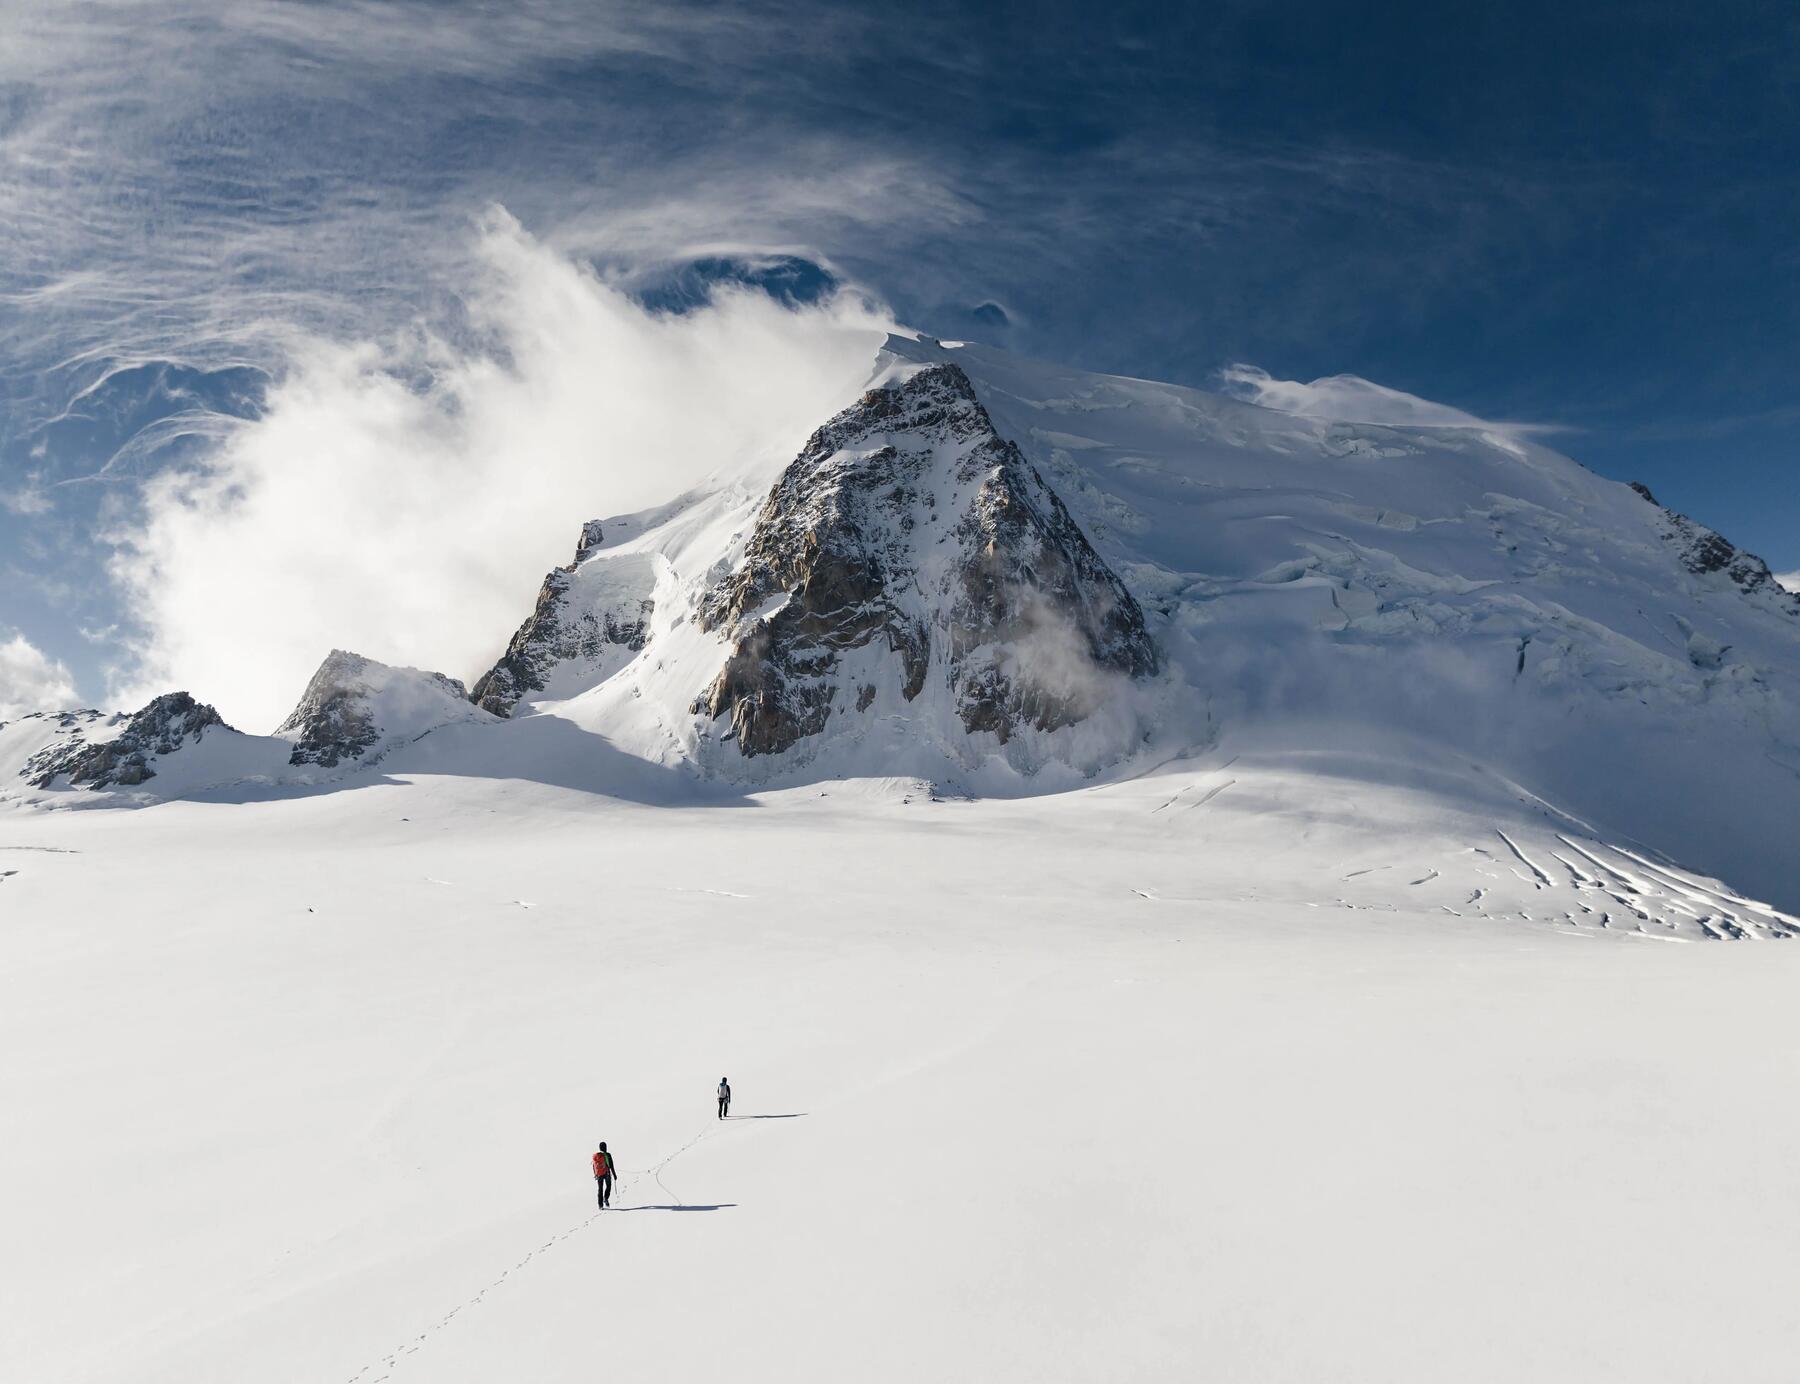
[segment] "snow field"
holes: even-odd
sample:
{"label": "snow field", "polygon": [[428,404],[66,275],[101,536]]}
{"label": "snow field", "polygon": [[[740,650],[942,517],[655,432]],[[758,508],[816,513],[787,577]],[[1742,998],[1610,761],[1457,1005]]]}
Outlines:
{"label": "snow field", "polygon": [[[1089,793],[1011,802],[936,802],[901,785],[844,785],[668,810],[516,781],[432,778],[285,801],[0,816],[0,1026],[0,1093],[18,1136],[0,1143],[7,1212],[0,1375],[47,1381],[642,1379],[1163,1379],[1198,1374],[1242,1380],[1786,1380],[1800,1337],[1777,1297],[1800,1227],[1800,1192],[1785,1172],[1800,1055],[1790,1018],[1800,947],[1643,944],[1646,936],[1442,913],[1427,895],[1479,878],[1463,824],[1414,786],[1293,777],[1253,756]],[[613,1210],[596,1217],[587,1156],[605,1137],[624,1171]],[[1491,819],[1541,865],[1546,828],[1520,811]],[[731,1076],[738,1119],[713,1119],[712,1088]],[[1561,891],[1494,869],[1519,900]]]}

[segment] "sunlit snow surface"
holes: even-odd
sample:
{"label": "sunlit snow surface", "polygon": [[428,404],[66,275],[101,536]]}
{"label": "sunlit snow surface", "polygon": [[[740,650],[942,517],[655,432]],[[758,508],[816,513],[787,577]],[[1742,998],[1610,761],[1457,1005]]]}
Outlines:
{"label": "sunlit snow surface", "polygon": [[[740,556],[772,473],[613,519],[571,588],[653,605],[646,646],[563,668],[509,720],[383,703],[379,756],[323,772],[288,765],[289,741],[210,728],[130,790],[26,789],[15,770],[58,734],[118,734],[108,718],[0,726],[0,1090],[13,1136],[0,1142],[9,1216],[0,1266],[0,1377],[41,1381],[705,1380],[1788,1381],[1800,1338],[1781,1291],[1800,1232],[1800,1184],[1789,1175],[1800,894],[1799,640],[1786,598],[1681,567],[1663,510],[1531,443],[1470,429],[1349,426],[927,342],[892,342],[888,372],[951,355],[1143,605],[1167,667],[1081,725],[1000,745],[960,734],[943,698],[902,699],[875,649],[853,671],[879,694],[788,761],[746,763],[691,706],[725,649],[693,619],[695,598]],[[587,1158],[606,1138],[625,1173],[612,1211],[596,1215]],[[712,1118],[719,1076],[737,1090],[732,1122]]]}
{"label": "sunlit snow surface", "polygon": [[[1110,787],[1015,801],[936,800],[923,784],[862,782],[664,802],[661,775],[620,772],[616,797],[518,780],[395,774],[357,789],[272,801],[0,817],[0,1080],[13,1136],[0,1143],[8,1215],[0,1373],[30,1381],[755,1379],[1774,1380],[1788,1377],[1800,1332],[1771,1296],[1800,1233],[1800,1191],[1780,1153],[1796,1133],[1783,1096],[1800,1076],[1791,1020],[1800,944],[1682,945],[1711,926],[1771,936],[1792,923],[1719,887],[1603,845],[1479,774],[1447,811],[1442,765],[1397,783],[1379,758],[1217,755]],[[587,1157],[606,1138],[625,1172],[613,1210],[596,1217]],[[737,1089],[733,1121],[716,1122],[710,1095],[721,1074]]]}

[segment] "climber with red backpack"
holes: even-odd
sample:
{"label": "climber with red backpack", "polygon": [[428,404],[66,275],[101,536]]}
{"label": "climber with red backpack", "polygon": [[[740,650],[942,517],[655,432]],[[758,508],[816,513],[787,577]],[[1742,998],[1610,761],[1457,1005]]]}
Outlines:
{"label": "climber with red backpack", "polygon": [[599,1209],[608,1208],[614,1182],[615,1168],[612,1156],[608,1151],[606,1143],[601,1140],[592,1161],[594,1175],[597,1183]]}

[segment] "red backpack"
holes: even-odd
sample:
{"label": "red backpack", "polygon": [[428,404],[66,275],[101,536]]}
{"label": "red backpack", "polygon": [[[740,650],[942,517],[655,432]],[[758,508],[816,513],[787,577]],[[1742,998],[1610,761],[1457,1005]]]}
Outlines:
{"label": "red backpack", "polygon": [[593,1169],[595,1177],[598,1178],[612,1173],[612,1163],[610,1153],[598,1151],[593,1156]]}

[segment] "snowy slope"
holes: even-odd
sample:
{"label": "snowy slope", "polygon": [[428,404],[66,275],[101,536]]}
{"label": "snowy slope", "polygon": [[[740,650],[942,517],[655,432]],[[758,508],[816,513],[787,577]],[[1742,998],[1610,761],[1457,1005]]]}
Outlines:
{"label": "snowy slope", "polygon": [[[1800,1079],[1791,1018],[1800,947],[1679,945],[1681,928],[1568,927],[1557,910],[1656,904],[1769,919],[1718,890],[1560,830],[1503,784],[1390,748],[1364,757],[1203,757],[1167,774],[1032,799],[945,801],[896,785],[847,784],[662,805],[468,773],[372,779],[333,794],[133,812],[0,814],[0,1084],[17,1137],[0,1142],[9,1234],[0,1257],[0,1375],[52,1384],[263,1381],[870,1380],[1436,1381],[1789,1379],[1800,1333],[1772,1298],[1800,1232],[1800,1190],[1777,1155],[1799,1132],[1780,1093]],[[625,1173],[611,1213],[594,1213],[587,1154],[604,1137]],[[1446,868],[1472,854],[1489,896],[1470,905]],[[738,1119],[718,1124],[709,1097],[720,1074],[733,1079]],[[428,735],[473,743],[501,738],[472,724]]]}
{"label": "snowy slope", "polygon": [[[845,411],[784,474],[742,478],[647,514],[603,523],[608,535],[576,569],[649,615],[602,664],[570,659],[530,710],[566,718],[631,755],[743,782],[795,782],[883,774],[915,775],[962,793],[1046,792],[1128,775],[1206,747],[1351,749],[1400,731],[1522,785],[1591,829],[1800,905],[1800,854],[1789,849],[1800,800],[1800,602],[1718,536],[1536,444],[1474,427],[1380,427],[1289,415],[1201,391],[1069,371],[978,347],[890,338],[874,386],[894,391],[934,366],[953,365],[970,384],[982,417],[1055,491],[1083,539],[1143,612],[1162,667],[1153,679],[1095,681],[1100,668],[1078,648],[1081,683],[1105,689],[1075,722],[1008,740],[967,725],[947,659],[924,676],[882,608],[912,610],[910,629],[935,629],[934,657],[962,625],[952,595],[913,574],[919,534],[945,552],[939,481],[894,480],[894,455],[944,455],[937,433],[865,404]],[[797,612],[823,631],[807,667],[828,711],[783,753],[745,756],[729,697],[731,660]],[[790,566],[768,534],[820,553],[846,548],[842,474],[884,501],[856,511],[855,544],[830,572],[865,571],[860,587],[839,576],[823,602],[856,613],[822,622],[798,585],[755,587],[746,622],[716,621],[718,595]]]}
{"label": "snowy slope", "polygon": [[970,374],[999,427],[1040,462],[1101,551],[1160,620],[1157,638],[1226,732],[1257,744],[1346,744],[1400,726],[1516,780],[1601,829],[1650,843],[1745,885],[1800,901],[1800,854],[1791,849],[1800,793],[1800,601],[1757,576],[1753,558],[1708,571],[1709,532],[1533,443],[1466,428],[1384,428],[1297,417],[1194,391],[1060,370],[985,350],[891,341],[890,350],[920,358],[955,357]]}
{"label": "snowy slope", "polygon": [[[1384,427],[1292,415],[1202,391],[1073,371],[975,347],[894,336],[874,363],[868,387],[798,450],[644,512],[582,522],[574,561],[549,573],[535,605],[463,706],[450,680],[408,669],[363,678],[355,706],[310,688],[279,743],[209,732],[143,784],[4,789],[39,800],[138,803],[188,795],[314,789],[369,769],[519,778],[622,793],[652,782],[665,801],[726,789],[880,778],[924,779],[943,794],[1036,795],[1163,772],[1196,754],[1393,753],[1389,775],[1441,759],[1514,785],[1578,833],[1800,909],[1800,853],[1791,848],[1800,798],[1800,601],[1721,537],[1535,443],[1475,425]],[[27,758],[72,727],[0,728],[0,780],[18,785]],[[1446,814],[1462,811],[1466,776],[1441,781]]]}
{"label": "snowy slope", "polygon": [[[1685,946],[1800,934],[1799,606],[1718,536],[1533,444],[1470,426],[1387,428],[1295,417],[1198,391],[1066,371],[977,348],[893,339],[862,394],[791,454],[643,512],[592,520],[476,688],[334,650],[277,736],[242,736],[183,693],[126,716],[25,717],[0,730],[0,1094],[19,1137],[0,1141],[7,1233],[0,1261],[0,1377],[58,1384],[254,1381],[866,1380],[1645,1381],[1786,1384],[1800,1337],[1779,1290],[1800,1234],[1800,1186],[1786,1172],[1800,945]],[[614,1210],[596,1214],[587,1156],[604,1137],[624,1170]],[[718,1076],[733,1079],[738,1119],[712,1118]]]}

